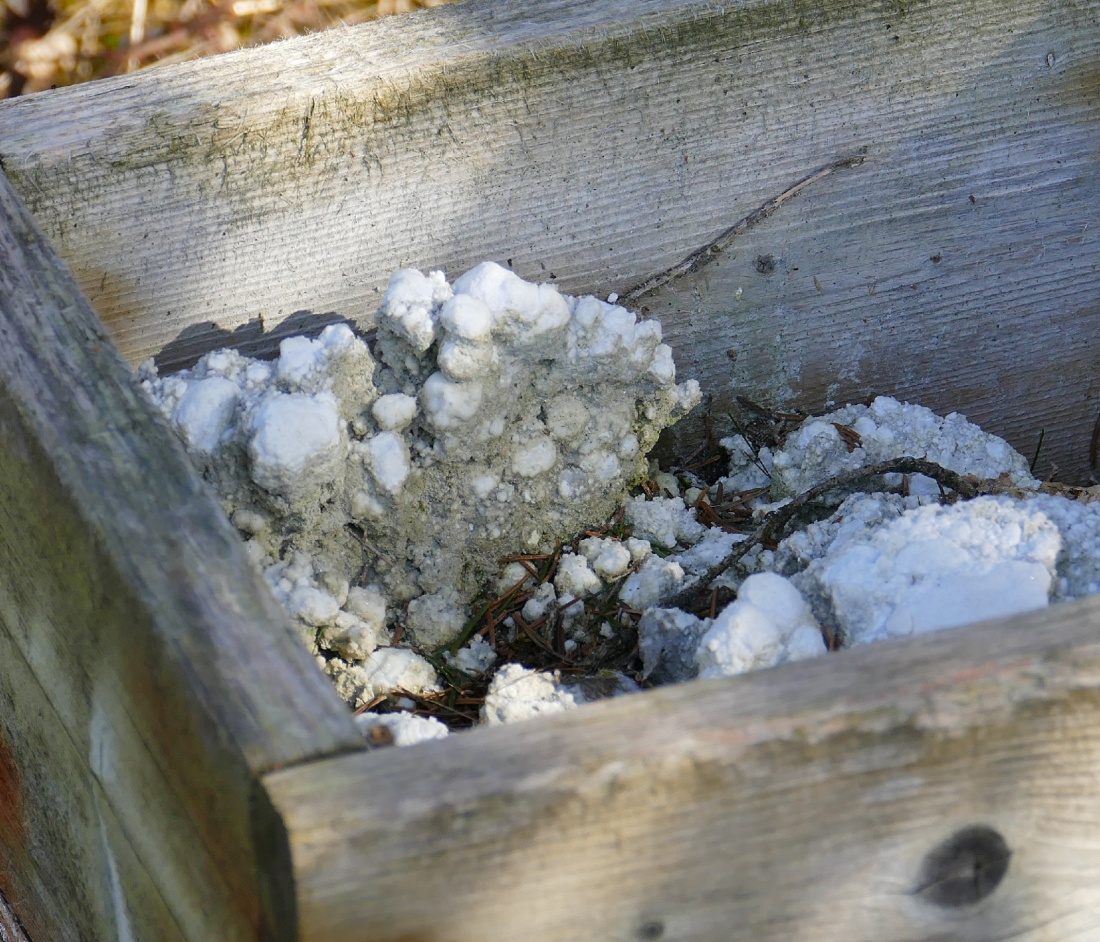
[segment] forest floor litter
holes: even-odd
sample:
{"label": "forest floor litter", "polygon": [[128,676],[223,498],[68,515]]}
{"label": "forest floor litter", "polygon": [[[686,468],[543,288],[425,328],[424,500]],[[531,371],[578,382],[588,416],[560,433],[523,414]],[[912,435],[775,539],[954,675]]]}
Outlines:
{"label": "forest floor litter", "polygon": [[695,382],[679,383],[659,326],[608,300],[568,297],[487,261],[449,284],[441,273],[395,272],[369,338],[339,323],[314,338],[287,338],[274,362],[251,359],[229,349],[209,353],[192,369],[161,378],[150,361],[138,371],[143,386],[183,440],[302,636],[373,745],[412,744],[470,725],[513,722],[659,684],[743,673],[844,648],[1009,615],[1100,592],[1100,490],[1040,482],[1010,445],[955,414],[944,416],[885,396],[818,416],[772,410],[742,398],[731,437],[700,443],[697,452],[664,469],[646,458],[661,431],[701,401]]}

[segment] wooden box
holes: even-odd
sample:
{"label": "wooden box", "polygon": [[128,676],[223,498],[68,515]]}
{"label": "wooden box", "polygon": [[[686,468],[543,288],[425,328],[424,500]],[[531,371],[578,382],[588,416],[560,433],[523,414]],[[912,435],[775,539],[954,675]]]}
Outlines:
{"label": "wooden box", "polygon": [[[688,270],[640,298],[677,351],[681,376],[698,376],[718,417],[736,394],[815,409],[883,392],[968,416],[1030,455],[1045,432],[1039,472],[1086,478],[1100,390],[1100,33],[1097,0],[547,0],[473,0],[427,13],[0,103],[0,891],[32,940],[435,942],[1058,940],[1100,938],[1100,603],[1091,600],[1012,620],[848,652],[741,678],[661,689],[544,720],[400,750],[365,752],[348,713],[299,645],[223,514],[128,375],[148,355],[176,367],[221,344],[268,349],[284,334],[343,317],[368,327],[390,270],[407,265],[458,272],[487,257],[572,292],[625,293],[705,247]],[[18,932],[12,914],[0,918],[0,939]]]}

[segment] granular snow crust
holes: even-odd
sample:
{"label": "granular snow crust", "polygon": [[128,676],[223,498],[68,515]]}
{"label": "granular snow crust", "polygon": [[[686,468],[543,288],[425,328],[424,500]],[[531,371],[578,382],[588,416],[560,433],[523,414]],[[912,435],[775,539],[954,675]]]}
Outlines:
{"label": "granular snow crust", "polygon": [[[150,362],[139,371],[143,386],[178,433],[247,542],[246,547],[344,699],[362,708],[396,695],[402,708],[443,689],[437,669],[490,677],[480,719],[489,725],[536,717],[638,689],[633,678],[613,672],[581,679],[498,661],[493,645],[476,633],[460,648],[476,596],[523,588],[522,608],[498,626],[505,633],[554,619],[567,654],[622,629],[608,620],[593,625],[585,607],[612,594],[637,620],[640,679],[654,684],[734,675],[851,646],[1005,616],[1100,592],[1100,505],[1040,491],[1022,455],[964,419],[884,397],[806,420],[780,443],[754,448],[741,434],[722,440],[730,466],[717,485],[650,467],[644,457],[662,429],[699,403],[697,383],[676,383],[674,365],[658,324],[596,297],[568,298],[549,285],[530,284],[494,263],[483,263],[450,284],[440,272],[398,271],[391,279],[370,344],[341,323],[313,338],[288,338],[272,363],[227,350],[209,353],[191,370],[160,378]],[[850,493],[827,517],[798,527],[772,549],[757,546],[716,583],[738,591],[735,599],[709,618],[661,605],[708,576],[747,536],[705,525],[699,514],[715,493],[769,492],[751,499],[757,519],[819,483],[877,461],[917,456],[982,481],[1000,481],[1003,493],[945,505],[936,481],[920,476],[884,476],[870,493]],[[443,723],[407,713],[360,713],[356,719],[366,736],[407,745],[447,735]],[[552,576],[538,581],[525,564],[496,562],[520,552],[556,552]],[[572,538],[619,509],[623,530]],[[629,498],[627,487],[649,477],[650,491]]]}

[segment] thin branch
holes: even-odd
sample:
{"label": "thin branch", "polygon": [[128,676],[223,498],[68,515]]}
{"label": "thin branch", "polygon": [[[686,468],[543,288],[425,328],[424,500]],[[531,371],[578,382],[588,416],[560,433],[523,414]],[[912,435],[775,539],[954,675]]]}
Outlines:
{"label": "thin branch", "polygon": [[767,218],[784,203],[798,194],[807,187],[838,170],[863,164],[865,157],[865,148],[856,153],[843,156],[817,169],[776,197],[768,200],[751,213],[724,231],[713,241],[695,251],[673,267],[622,294],[618,303],[631,305],[669,282],[701,270],[717,255],[729,247],[736,238],[742,235]]}
{"label": "thin branch", "polygon": [[[131,17],[129,36],[129,49],[138,47],[143,43],[145,36],[145,26],[147,11],[147,0],[132,0]],[[127,58],[126,71],[131,72],[140,66],[140,61],[135,56],[131,55]]]}
{"label": "thin branch", "polygon": [[787,526],[808,505],[835,490],[857,488],[878,476],[891,473],[908,474],[921,474],[933,479],[943,488],[954,491],[965,500],[990,491],[988,486],[923,458],[901,457],[879,462],[826,479],[767,515],[761,525],[741,543],[737,544],[730,556],[707,571],[700,580],[661,603],[662,607],[681,608],[695,600],[701,591],[709,590],[716,578],[729,570],[755,547],[761,544],[779,542]]}

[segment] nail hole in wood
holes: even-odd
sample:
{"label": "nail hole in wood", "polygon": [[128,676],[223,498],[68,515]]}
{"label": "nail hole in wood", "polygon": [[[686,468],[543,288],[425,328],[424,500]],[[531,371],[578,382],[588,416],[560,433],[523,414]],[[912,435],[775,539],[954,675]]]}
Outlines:
{"label": "nail hole in wood", "polygon": [[767,255],[759,255],[754,262],[754,268],[759,274],[770,275],[776,271],[777,263],[775,256],[769,254]]}
{"label": "nail hole in wood", "polygon": [[961,829],[928,853],[923,862],[915,894],[933,905],[943,908],[958,908],[972,905],[987,897],[995,890],[1006,874],[1011,856],[1011,851],[1004,839],[996,830],[984,825],[976,825]]}
{"label": "nail hole in wood", "polygon": [[638,929],[636,933],[637,938],[646,942],[652,942],[659,939],[664,935],[665,928],[662,920],[651,920],[642,924]]}

